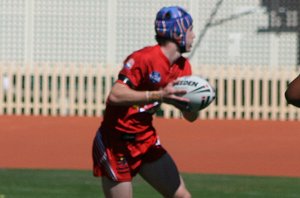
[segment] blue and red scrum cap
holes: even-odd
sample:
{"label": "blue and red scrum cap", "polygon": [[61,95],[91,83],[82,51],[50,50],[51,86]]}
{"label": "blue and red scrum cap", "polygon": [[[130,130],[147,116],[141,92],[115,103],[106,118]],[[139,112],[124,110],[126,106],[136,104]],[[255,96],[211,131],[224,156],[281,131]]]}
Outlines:
{"label": "blue and red scrum cap", "polygon": [[192,24],[193,20],[190,14],[182,8],[178,6],[171,6],[169,7],[164,7],[158,11],[155,21],[155,30],[157,35],[164,38],[168,38],[173,40],[181,47],[185,47],[186,43],[185,39],[187,30]]}

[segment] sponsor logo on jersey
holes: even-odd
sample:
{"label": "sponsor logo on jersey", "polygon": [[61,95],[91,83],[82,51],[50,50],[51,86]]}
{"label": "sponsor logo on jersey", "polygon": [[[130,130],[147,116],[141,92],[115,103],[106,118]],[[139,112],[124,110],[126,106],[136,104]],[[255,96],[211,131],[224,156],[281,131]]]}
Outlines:
{"label": "sponsor logo on jersey", "polygon": [[154,71],[149,75],[151,76],[149,76],[152,83],[159,83],[161,80],[161,76],[159,72]]}
{"label": "sponsor logo on jersey", "polygon": [[128,69],[132,69],[131,68],[134,64],[134,59],[130,58],[124,65],[124,68]]}
{"label": "sponsor logo on jersey", "polygon": [[129,168],[126,158],[124,156],[120,156],[118,160],[117,161],[117,165],[116,170],[117,168],[118,173],[122,174],[123,173],[128,173],[130,171]]}

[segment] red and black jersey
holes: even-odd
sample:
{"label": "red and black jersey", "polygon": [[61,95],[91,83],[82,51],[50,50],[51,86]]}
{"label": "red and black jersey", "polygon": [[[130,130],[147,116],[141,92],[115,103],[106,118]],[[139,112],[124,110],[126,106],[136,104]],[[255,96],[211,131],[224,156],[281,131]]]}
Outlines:
{"label": "red and black jersey", "polygon": [[[162,52],[159,44],[154,46],[150,46],[134,52],[126,58],[123,64],[123,67],[119,73],[118,83],[125,83],[133,89],[142,91],[145,90],[158,90],[166,86],[170,82],[181,76],[191,75],[191,66],[188,60],[181,56],[174,64],[170,65],[170,62]],[[111,106],[108,101],[102,125],[103,128],[109,130],[116,130],[120,132],[131,133],[139,133],[155,131],[152,125],[152,116],[158,109],[160,105],[158,102],[151,103],[144,106]]]}

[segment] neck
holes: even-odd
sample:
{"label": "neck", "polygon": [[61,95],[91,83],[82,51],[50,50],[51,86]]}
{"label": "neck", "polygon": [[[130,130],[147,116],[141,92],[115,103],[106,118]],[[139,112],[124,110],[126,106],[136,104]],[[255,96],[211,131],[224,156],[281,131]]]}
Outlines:
{"label": "neck", "polygon": [[161,49],[163,53],[167,58],[169,61],[171,66],[181,55],[181,54],[179,50],[177,45],[175,43],[171,42],[163,46],[161,46]]}

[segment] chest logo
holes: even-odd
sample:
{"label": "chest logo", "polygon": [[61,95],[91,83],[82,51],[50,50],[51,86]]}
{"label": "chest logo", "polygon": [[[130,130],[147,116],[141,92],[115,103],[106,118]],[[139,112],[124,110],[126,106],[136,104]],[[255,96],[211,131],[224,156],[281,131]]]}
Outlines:
{"label": "chest logo", "polygon": [[149,76],[151,82],[154,83],[159,83],[161,80],[161,74],[159,72],[153,71]]}

